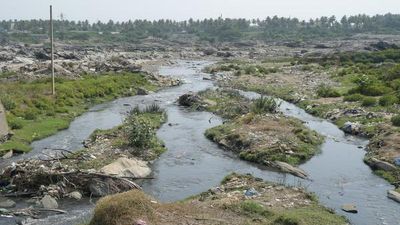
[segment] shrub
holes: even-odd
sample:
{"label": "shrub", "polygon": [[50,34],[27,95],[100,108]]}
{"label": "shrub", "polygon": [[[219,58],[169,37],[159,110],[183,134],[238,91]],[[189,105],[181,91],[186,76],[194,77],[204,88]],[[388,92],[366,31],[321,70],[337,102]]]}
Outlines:
{"label": "shrub", "polygon": [[317,89],[317,95],[320,97],[339,97],[341,96],[339,92],[331,87],[328,86],[324,84],[321,84]]}
{"label": "shrub", "polygon": [[355,102],[360,101],[365,97],[362,95],[357,93],[355,94],[348,95],[343,98],[344,101],[351,102]]}
{"label": "shrub", "polygon": [[392,91],[392,89],[381,84],[373,84],[363,87],[360,88],[360,93],[364,95],[371,96],[379,96],[388,93]]}
{"label": "shrub", "polygon": [[34,110],[30,110],[32,109],[25,111],[24,114],[24,118],[27,120],[33,120],[37,119],[37,112]]}
{"label": "shrub", "polygon": [[377,100],[375,98],[371,97],[365,97],[362,102],[362,106],[368,107],[373,106],[377,104]]}
{"label": "shrub", "polygon": [[16,103],[10,96],[6,95],[2,96],[1,95],[0,99],[5,109],[8,111],[12,110],[16,108]]}
{"label": "shrub", "polygon": [[389,106],[394,104],[398,102],[398,98],[396,96],[392,95],[384,95],[386,96],[382,96],[379,100],[379,105],[384,106]]}
{"label": "shrub", "polygon": [[134,147],[138,147],[136,148],[143,149],[149,147],[150,147],[152,140],[155,136],[155,133],[152,128],[150,122],[136,115],[132,115],[127,118],[127,130],[128,140],[129,146]]}
{"label": "shrub", "polygon": [[9,127],[13,130],[19,129],[23,128],[23,123],[20,119],[16,118],[12,118],[14,119],[10,119],[8,122]]}
{"label": "shrub", "polygon": [[255,100],[254,101],[252,105],[252,112],[257,113],[255,114],[270,113],[275,113],[277,112],[280,105],[274,98],[270,97],[266,97],[262,96],[262,97]]}
{"label": "shrub", "polygon": [[144,110],[144,112],[149,113],[159,113],[163,112],[163,108],[162,110],[161,108],[158,104],[154,103],[150,104],[152,105],[145,106],[147,107]]}
{"label": "shrub", "polygon": [[392,124],[395,126],[400,127],[400,115],[395,115],[397,116],[393,116],[391,119]]}

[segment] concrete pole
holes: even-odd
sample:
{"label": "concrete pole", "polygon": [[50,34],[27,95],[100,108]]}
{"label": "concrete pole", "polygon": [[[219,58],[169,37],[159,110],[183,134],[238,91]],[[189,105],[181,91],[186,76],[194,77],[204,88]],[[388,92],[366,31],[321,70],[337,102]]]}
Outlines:
{"label": "concrete pole", "polygon": [[52,10],[52,5],[50,5],[50,35],[51,53],[51,65],[52,83],[52,95],[55,95],[55,83],[54,66],[54,45],[53,40],[54,42],[53,35],[53,27]]}

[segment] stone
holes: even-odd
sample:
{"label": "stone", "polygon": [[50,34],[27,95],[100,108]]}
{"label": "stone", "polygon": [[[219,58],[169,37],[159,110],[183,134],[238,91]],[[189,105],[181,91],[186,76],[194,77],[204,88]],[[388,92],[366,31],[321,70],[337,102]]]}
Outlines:
{"label": "stone", "polygon": [[42,207],[48,209],[56,209],[58,208],[58,204],[55,198],[54,198],[49,195],[45,195],[40,201]]}
{"label": "stone", "polygon": [[342,210],[349,213],[358,213],[358,211],[356,205],[352,204],[346,204],[342,205]]}
{"label": "stone", "polygon": [[343,125],[342,129],[344,132],[349,134],[356,135],[360,134],[361,126],[361,124],[357,123],[347,122]]}
{"label": "stone", "polygon": [[400,203],[400,193],[394,190],[389,190],[387,193],[388,198],[389,198],[399,203]]}
{"label": "stone", "polygon": [[146,177],[151,174],[151,170],[150,167],[146,164],[148,163],[137,159],[130,159],[123,157],[118,159],[112,163],[101,168],[100,171],[101,172],[105,174],[111,175],[119,177],[126,177],[139,178]]}
{"label": "stone", "polygon": [[143,88],[138,88],[137,93],[137,95],[148,95],[149,93],[149,91]]}
{"label": "stone", "polygon": [[13,155],[13,151],[11,151],[13,150],[9,151],[1,157],[4,159],[8,159],[12,157]]}
{"label": "stone", "polygon": [[70,198],[77,200],[81,200],[82,198],[82,194],[80,192],[76,191],[69,193],[67,196]]}
{"label": "stone", "polygon": [[374,168],[386,171],[392,171],[397,169],[398,168],[394,165],[388,162],[383,161],[375,158],[371,158],[371,159],[367,161],[370,166]]}
{"label": "stone", "polygon": [[0,197],[0,208],[14,208],[16,205],[16,203],[12,200],[4,197]]}

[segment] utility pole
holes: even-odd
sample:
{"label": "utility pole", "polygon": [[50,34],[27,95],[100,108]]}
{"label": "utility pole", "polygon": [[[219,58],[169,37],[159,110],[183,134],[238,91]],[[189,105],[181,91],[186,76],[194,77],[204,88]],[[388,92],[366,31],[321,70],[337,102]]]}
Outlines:
{"label": "utility pole", "polygon": [[52,10],[52,5],[50,5],[50,35],[51,53],[51,65],[52,83],[52,95],[55,95],[55,83],[54,66],[54,54],[53,31],[53,27]]}

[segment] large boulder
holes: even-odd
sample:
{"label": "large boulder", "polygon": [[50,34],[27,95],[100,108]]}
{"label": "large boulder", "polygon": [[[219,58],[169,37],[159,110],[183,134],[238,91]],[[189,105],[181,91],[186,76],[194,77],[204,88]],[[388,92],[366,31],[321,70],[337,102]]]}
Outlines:
{"label": "large boulder", "polygon": [[150,175],[151,171],[149,167],[146,162],[137,159],[119,158],[114,162],[101,168],[100,171],[101,172],[108,175],[111,175],[119,177],[124,177],[141,178]]}

